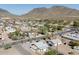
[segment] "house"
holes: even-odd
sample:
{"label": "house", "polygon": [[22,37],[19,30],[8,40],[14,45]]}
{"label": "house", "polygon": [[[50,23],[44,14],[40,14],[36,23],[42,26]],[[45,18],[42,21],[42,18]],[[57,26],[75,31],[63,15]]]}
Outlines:
{"label": "house", "polygon": [[79,50],[79,46],[74,46],[75,51],[76,50]]}
{"label": "house", "polygon": [[66,33],[61,36],[72,40],[79,40],[79,34],[78,33],[74,33],[70,32],[72,33]]}
{"label": "house", "polygon": [[62,44],[62,41],[59,39],[51,39],[53,40],[49,40],[53,43],[53,46],[57,46]]}
{"label": "house", "polygon": [[15,24],[17,25],[21,25],[23,23],[19,21],[16,21]]}
{"label": "house", "polygon": [[40,53],[43,53],[47,51],[49,46],[48,46],[46,42],[42,40],[41,40],[37,42],[35,41],[31,43],[31,48],[35,50]]}
{"label": "house", "polygon": [[2,20],[6,20],[4,19],[9,20],[12,18],[8,17],[1,17]]}
{"label": "house", "polygon": [[3,20],[1,18],[0,21],[0,26],[4,26]]}
{"label": "house", "polygon": [[3,27],[1,25],[0,27],[0,33],[4,32],[3,31]]}
{"label": "house", "polygon": [[7,26],[5,29],[6,31],[10,33],[11,32],[15,32],[16,30],[16,29],[10,26]]}
{"label": "house", "polygon": [[21,29],[21,31],[31,31],[31,27],[25,26],[23,26],[19,29]]}
{"label": "house", "polygon": [[73,48],[75,52],[79,53],[79,46],[74,46],[74,48]]}
{"label": "house", "polygon": [[30,38],[32,38],[36,37],[36,33],[32,32],[29,32],[28,34]]}

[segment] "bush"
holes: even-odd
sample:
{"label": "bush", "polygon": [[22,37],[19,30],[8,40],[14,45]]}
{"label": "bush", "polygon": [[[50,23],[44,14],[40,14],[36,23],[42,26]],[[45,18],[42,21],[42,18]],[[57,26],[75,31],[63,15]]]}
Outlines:
{"label": "bush", "polygon": [[46,52],[45,51],[45,55],[57,55],[59,53],[55,50],[50,50]]}
{"label": "bush", "polygon": [[14,40],[18,40],[22,38],[24,38],[24,33],[19,32],[21,31],[16,31],[14,32],[8,34],[8,35],[10,39]]}
{"label": "bush", "polygon": [[45,26],[39,28],[40,31],[38,31],[42,34],[47,35],[48,30],[49,29]]}
{"label": "bush", "polygon": [[70,41],[69,43],[69,47],[70,45],[73,50],[74,46],[79,46],[79,41]]}
{"label": "bush", "polygon": [[68,52],[68,54],[73,55],[75,53],[71,52]]}
{"label": "bush", "polygon": [[11,48],[11,45],[9,44],[5,44],[4,47],[4,49],[8,49]]}
{"label": "bush", "polygon": [[79,21],[74,21],[72,26],[75,27],[79,27]]}

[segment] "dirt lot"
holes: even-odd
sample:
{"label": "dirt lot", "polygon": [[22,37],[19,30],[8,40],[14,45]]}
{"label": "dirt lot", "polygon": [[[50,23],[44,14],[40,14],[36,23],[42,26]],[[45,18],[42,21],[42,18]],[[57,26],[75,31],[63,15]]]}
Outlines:
{"label": "dirt lot", "polygon": [[2,48],[0,48],[0,55],[22,55],[18,52],[20,51],[18,51],[14,48],[9,48],[11,49],[6,50]]}

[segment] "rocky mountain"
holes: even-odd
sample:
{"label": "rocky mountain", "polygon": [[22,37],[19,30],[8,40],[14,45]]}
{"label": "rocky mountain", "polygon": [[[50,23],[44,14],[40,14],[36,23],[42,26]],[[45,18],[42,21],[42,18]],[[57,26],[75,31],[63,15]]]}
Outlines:
{"label": "rocky mountain", "polygon": [[68,19],[68,18],[72,19],[70,18],[75,19],[72,17],[78,18],[79,20],[79,10],[74,9],[62,6],[52,6],[54,7],[47,8],[43,7],[39,8],[35,8],[29,12],[23,15],[19,16],[14,15],[8,11],[0,8],[0,17],[12,17],[14,19],[24,19],[29,17],[38,18],[42,18],[47,19],[47,18],[60,19],[58,18],[62,19],[60,18]]}
{"label": "rocky mountain", "polygon": [[39,8],[35,8],[26,14],[22,16],[24,17],[31,17],[44,18],[49,18],[63,16],[79,16],[79,10],[74,9],[62,6],[53,6],[55,7],[45,8],[46,7]]}

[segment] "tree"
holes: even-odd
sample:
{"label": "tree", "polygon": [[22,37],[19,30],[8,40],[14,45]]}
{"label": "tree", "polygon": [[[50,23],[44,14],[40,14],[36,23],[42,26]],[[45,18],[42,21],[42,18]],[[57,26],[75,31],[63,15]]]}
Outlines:
{"label": "tree", "polygon": [[62,30],[63,26],[58,25],[57,28],[57,30]]}
{"label": "tree", "polygon": [[9,38],[11,38],[13,40],[17,40],[23,37],[24,37],[23,33],[20,32],[20,31],[16,31],[8,34]]}
{"label": "tree", "polygon": [[45,26],[38,28],[40,29],[40,33],[46,35],[48,31],[48,28]]}
{"label": "tree", "polygon": [[79,21],[74,21],[72,26],[75,27],[79,27]]}
{"label": "tree", "polygon": [[73,50],[74,46],[79,46],[79,41],[70,41],[69,43],[69,47],[70,45]]}

